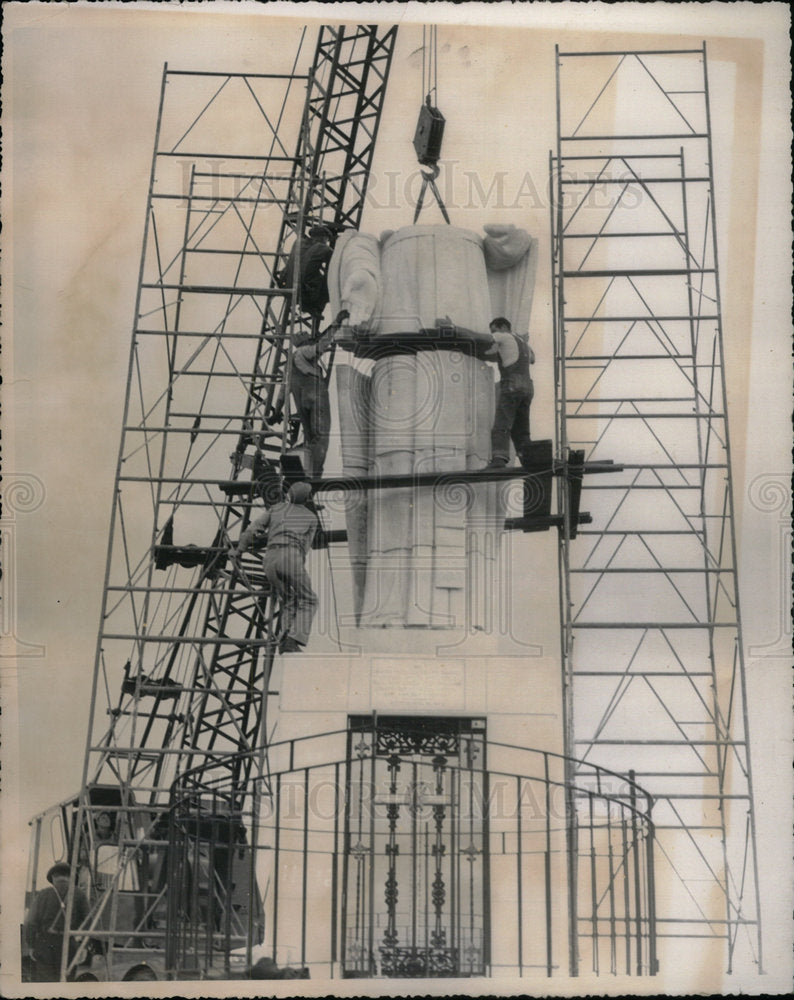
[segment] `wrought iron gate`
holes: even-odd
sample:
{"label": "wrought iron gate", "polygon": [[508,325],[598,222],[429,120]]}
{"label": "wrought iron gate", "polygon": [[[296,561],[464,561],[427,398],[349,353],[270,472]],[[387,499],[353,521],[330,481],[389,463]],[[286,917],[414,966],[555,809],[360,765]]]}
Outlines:
{"label": "wrought iron gate", "polygon": [[343,921],[343,967],[345,976],[432,977],[484,975],[487,961],[486,845],[485,719],[366,717],[351,719],[348,759]]}

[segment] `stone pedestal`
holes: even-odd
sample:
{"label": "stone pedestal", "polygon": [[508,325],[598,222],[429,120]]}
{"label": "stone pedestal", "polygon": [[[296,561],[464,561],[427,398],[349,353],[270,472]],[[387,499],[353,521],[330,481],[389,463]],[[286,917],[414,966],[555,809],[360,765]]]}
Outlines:
{"label": "stone pedestal", "polygon": [[400,652],[396,637],[394,653],[283,656],[273,675],[273,689],[278,691],[279,738],[344,729],[349,715],[385,714],[434,716],[485,716],[488,739],[558,753],[563,753],[559,662],[551,657],[444,656],[432,657]]}

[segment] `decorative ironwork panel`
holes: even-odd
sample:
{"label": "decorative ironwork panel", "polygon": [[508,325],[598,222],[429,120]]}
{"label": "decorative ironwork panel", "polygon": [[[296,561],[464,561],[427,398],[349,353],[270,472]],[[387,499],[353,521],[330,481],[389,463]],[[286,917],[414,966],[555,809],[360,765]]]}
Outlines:
{"label": "decorative ironwork panel", "polygon": [[346,975],[408,977],[485,975],[486,880],[483,868],[487,831],[484,776],[485,736],[483,720],[388,719],[351,720],[348,762],[345,931],[343,963]]}
{"label": "decorative ironwork panel", "polygon": [[426,948],[398,947],[388,949],[384,947],[381,951],[381,967],[383,975],[398,978],[453,977],[459,975],[459,966],[457,950],[453,948],[433,947]]}

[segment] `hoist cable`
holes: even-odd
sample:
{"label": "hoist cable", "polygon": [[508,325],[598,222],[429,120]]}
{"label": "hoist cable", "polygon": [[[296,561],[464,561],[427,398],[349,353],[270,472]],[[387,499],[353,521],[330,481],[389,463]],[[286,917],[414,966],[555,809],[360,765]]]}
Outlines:
{"label": "hoist cable", "polygon": [[433,25],[433,103],[438,105],[438,25]]}
{"label": "hoist cable", "polygon": [[433,94],[433,104],[438,102],[438,78],[437,71],[438,63],[437,26],[423,26],[422,55],[422,72],[420,102],[423,102]]}
{"label": "hoist cable", "polygon": [[423,97],[422,91],[424,90],[424,71],[425,49],[425,28],[423,25],[422,34],[421,59],[422,63],[420,86],[420,104]]}

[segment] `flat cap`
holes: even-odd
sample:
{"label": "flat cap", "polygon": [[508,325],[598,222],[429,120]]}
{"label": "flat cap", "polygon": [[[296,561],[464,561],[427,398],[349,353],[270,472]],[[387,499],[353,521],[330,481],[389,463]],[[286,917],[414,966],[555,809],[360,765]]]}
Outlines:
{"label": "flat cap", "polygon": [[71,876],[71,868],[69,864],[65,862],[59,862],[51,866],[46,875],[46,878],[48,882],[52,883],[54,877],[58,875]]}

